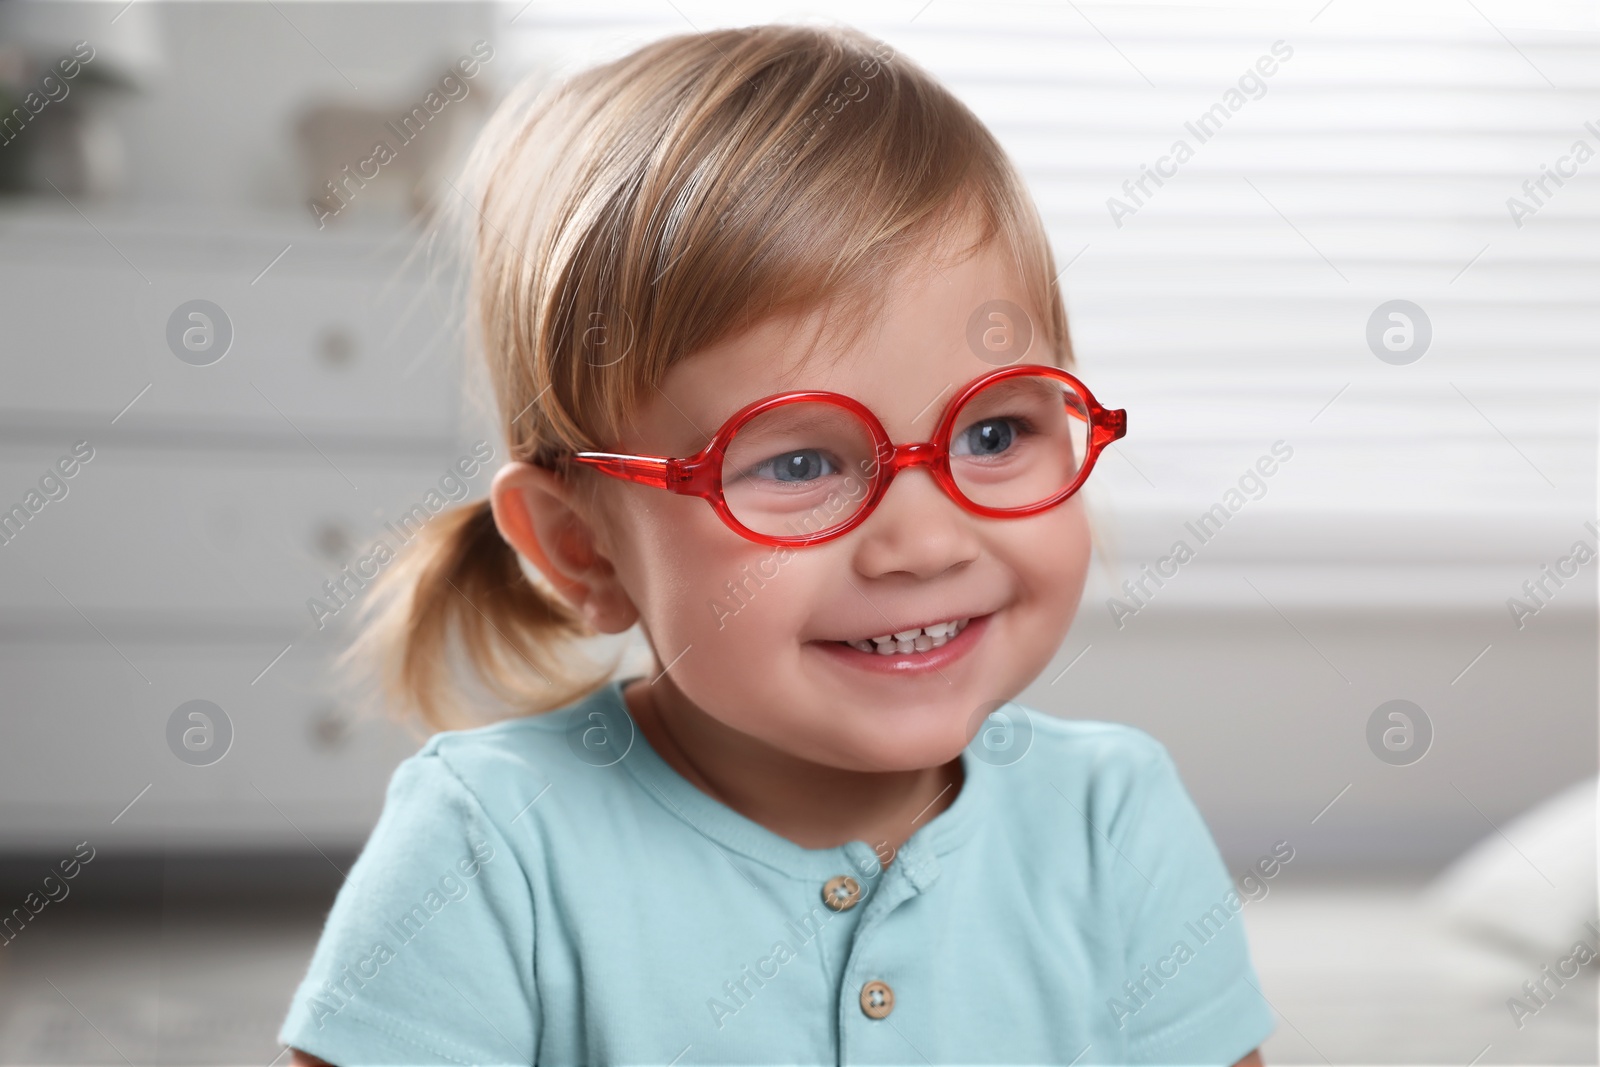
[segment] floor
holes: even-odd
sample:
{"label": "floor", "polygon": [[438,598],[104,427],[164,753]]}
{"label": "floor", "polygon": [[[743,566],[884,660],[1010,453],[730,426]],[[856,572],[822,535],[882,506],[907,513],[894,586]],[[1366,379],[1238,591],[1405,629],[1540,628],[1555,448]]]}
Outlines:
{"label": "floor", "polygon": [[136,909],[76,915],[67,923],[67,900],[53,918],[47,910],[0,953],[0,1064],[252,1064],[264,1067],[283,1051],[273,1037],[316,942],[322,916],[315,904],[278,909],[256,908],[249,914],[196,911],[175,915]]}
{"label": "floor", "polygon": [[[1590,967],[1519,1030],[1504,1003],[1538,967],[1452,935],[1429,922],[1411,884],[1325,883],[1279,888],[1244,911],[1263,991],[1278,1014],[1279,1028],[1263,1050],[1268,1064],[1404,1064],[1597,1063],[1597,985]],[[272,1037],[315,942],[321,914],[317,904],[253,906],[247,914],[223,913],[196,905],[136,908],[119,913],[87,907],[74,914],[65,900],[54,915],[47,911],[0,950],[0,1064],[245,1064],[261,1067],[287,1059]]]}

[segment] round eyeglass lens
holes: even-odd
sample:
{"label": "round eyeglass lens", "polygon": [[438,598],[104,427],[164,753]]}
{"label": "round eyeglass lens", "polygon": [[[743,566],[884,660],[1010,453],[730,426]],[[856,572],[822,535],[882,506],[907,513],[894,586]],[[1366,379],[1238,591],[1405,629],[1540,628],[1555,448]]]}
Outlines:
{"label": "round eyeglass lens", "polygon": [[1021,375],[995,380],[968,399],[955,415],[949,445],[951,474],[957,487],[973,504],[996,509],[1021,509],[1047,501],[1078,480],[1088,453],[1090,418],[1086,400],[1072,384],[1044,375]]}
{"label": "round eyeglass lens", "polygon": [[730,512],[743,526],[761,535],[779,537],[807,537],[829,531],[849,521],[864,506],[878,465],[873,435],[865,423],[849,409],[828,402],[802,401],[776,406],[753,417],[738,430],[725,450],[722,466],[723,495]]}

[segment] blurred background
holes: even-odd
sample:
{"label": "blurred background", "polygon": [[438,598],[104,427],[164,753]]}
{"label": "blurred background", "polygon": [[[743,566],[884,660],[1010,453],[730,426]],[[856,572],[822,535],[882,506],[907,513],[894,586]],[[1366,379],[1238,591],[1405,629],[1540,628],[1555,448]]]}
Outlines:
{"label": "blurred background", "polygon": [[[342,696],[329,673],[354,611],[328,592],[380,539],[395,547],[443,501],[482,496],[505,453],[458,344],[451,276],[434,280],[417,248],[474,132],[510,85],[558,76],[663,35],[774,19],[850,21],[936,73],[989,124],[1022,168],[1051,232],[1082,377],[1131,423],[1086,490],[1104,541],[1073,632],[1023,702],[1049,714],[1132,722],[1165,742],[1236,873],[1287,841],[1295,856],[1243,912],[1277,1031],[1264,1049],[1268,1063],[1596,1063],[1596,964],[1532,999],[1523,984],[1597,939],[1595,889],[1597,422],[1600,418],[1600,23],[1592,2],[1178,4],[545,2],[10,2],[0,15],[0,1063],[283,1063],[274,1035],[333,896],[379,811],[389,773],[421,740]],[[74,863],[66,895],[41,901],[43,876]],[[466,58],[476,71],[442,91],[441,78]]]}

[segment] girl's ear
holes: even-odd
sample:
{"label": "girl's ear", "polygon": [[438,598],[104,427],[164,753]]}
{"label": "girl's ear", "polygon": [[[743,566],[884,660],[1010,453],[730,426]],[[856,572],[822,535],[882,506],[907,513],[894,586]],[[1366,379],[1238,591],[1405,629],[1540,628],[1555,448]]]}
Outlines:
{"label": "girl's ear", "polygon": [[539,570],[592,628],[603,633],[621,633],[638,620],[638,611],[619,582],[613,564],[601,551],[594,527],[574,505],[571,487],[553,471],[523,462],[510,462],[496,473],[490,491],[491,507],[498,530],[508,543]]}

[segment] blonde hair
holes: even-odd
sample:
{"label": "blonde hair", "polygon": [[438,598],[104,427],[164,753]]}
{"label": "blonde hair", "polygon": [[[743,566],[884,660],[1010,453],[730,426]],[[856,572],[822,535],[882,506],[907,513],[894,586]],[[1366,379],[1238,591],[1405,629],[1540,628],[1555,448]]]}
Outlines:
{"label": "blonde hair", "polygon": [[[524,82],[497,109],[471,152],[459,190],[469,212],[469,322],[478,335],[510,459],[566,470],[563,458],[580,449],[604,449],[674,362],[773,316],[840,301],[849,321],[868,322],[901,267],[974,217],[983,225],[976,249],[996,237],[1013,260],[1032,309],[1042,309],[1033,344],[1058,366],[1072,366],[1065,312],[1044,227],[1019,175],[981,121],[928,73],[865,34],[845,27],[761,25],[665,38],[550,86]],[[433,729],[460,723],[465,709],[451,661],[453,634],[474,676],[519,714],[559,707],[600,686],[609,674],[577,650],[591,632],[554,590],[529,578],[482,499],[439,514],[382,577],[362,611],[364,630],[346,656],[372,659],[390,705],[414,711]]]}

